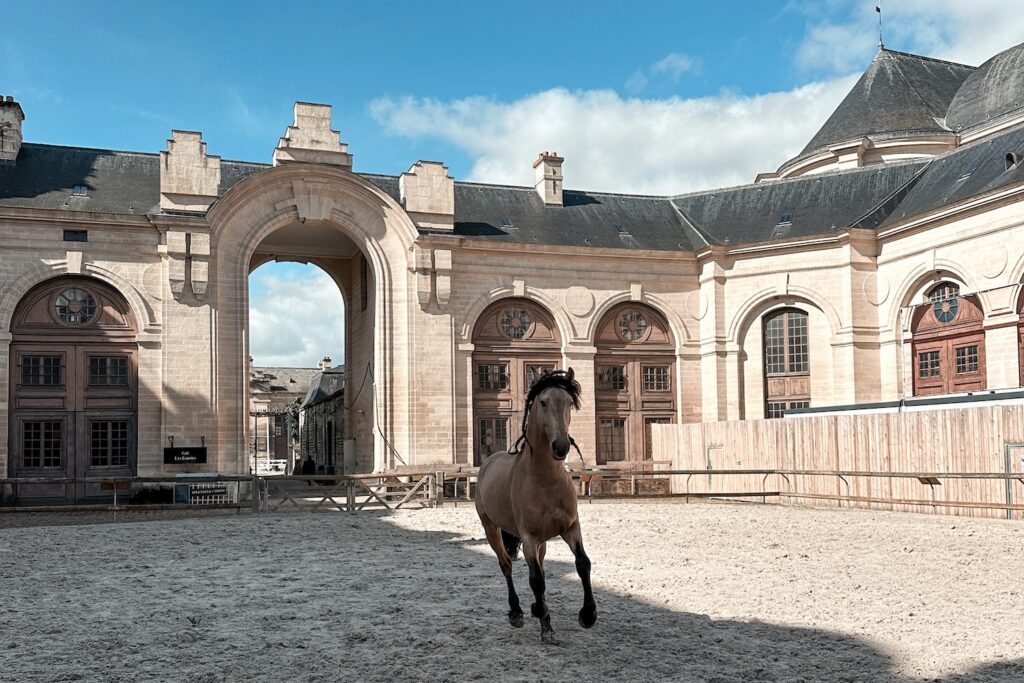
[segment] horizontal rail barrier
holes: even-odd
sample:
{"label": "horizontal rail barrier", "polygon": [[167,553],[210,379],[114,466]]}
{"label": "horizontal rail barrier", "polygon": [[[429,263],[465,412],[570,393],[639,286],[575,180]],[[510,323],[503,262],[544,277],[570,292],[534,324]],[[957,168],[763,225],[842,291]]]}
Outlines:
{"label": "horizontal rail barrier", "polygon": [[[0,479],[0,512],[93,510],[102,511],[198,509],[230,509],[266,512],[293,510],[332,510],[355,512],[368,509],[389,510],[429,507],[472,500],[478,474],[478,468],[450,467],[446,469],[410,468],[386,472],[345,475],[298,475],[282,476],[238,475],[120,476],[68,478],[29,477]],[[836,503],[999,510],[1011,513],[1024,511],[1024,474],[997,472],[886,472],[784,469],[626,469],[596,468],[568,470],[581,500],[644,499],[774,499],[791,504],[796,501],[830,501]],[[70,505],[40,503],[24,495],[27,505],[19,503],[19,488],[33,485],[74,486],[99,484],[104,500]],[[893,497],[854,494],[850,482],[856,478],[917,480],[929,488],[931,498]],[[1007,500],[947,500],[936,495],[945,480],[1006,481]],[[180,502],[133,502],[132,495],[153,484],[184,486],[183,490],[172,487],[176,497],[181,491],[187,500]],[[836,478],[836,494],[801,491],[795,484],[803,477]],[[758,491],[727,485],[731,477],[761,477]],[[718,480],[715,490],[691,490],[691,481],[694,476]],[[1022,485],[1018,504],[1011,493],[1014,480]]]}

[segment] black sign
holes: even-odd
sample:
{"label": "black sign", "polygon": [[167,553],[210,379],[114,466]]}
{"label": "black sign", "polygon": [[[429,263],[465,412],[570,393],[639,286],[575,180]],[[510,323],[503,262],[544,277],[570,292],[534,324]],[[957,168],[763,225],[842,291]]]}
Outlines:
{"label": "black sign", "polygon": [[207,449],[204,445],[203,447],[176,447],[164,448],[163,459],[164,464],[203,464],[207,463]]}

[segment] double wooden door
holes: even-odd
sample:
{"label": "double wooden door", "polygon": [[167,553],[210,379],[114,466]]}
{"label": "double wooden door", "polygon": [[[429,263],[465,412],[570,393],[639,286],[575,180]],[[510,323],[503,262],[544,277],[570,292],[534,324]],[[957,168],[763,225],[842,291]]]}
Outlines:
{"label": "double wooden door", "polygon": [[90,343],[75,344],[30,343],[11,345],[11,412],[9,447],[9,474],[14,478],[33,479],[37,482],[19,484],[18,498],[21,503],[79,502],[109,498],[113,493],[111,484],[93,483],[66,483],[57,480],[97,477],[128,477],[136,473],[137,413],[136,351],[134,344]]}

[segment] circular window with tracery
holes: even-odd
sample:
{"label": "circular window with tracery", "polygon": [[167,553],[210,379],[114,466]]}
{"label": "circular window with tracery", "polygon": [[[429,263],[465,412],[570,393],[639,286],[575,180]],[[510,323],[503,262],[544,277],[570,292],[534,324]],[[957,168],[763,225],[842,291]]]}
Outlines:
{"label": "circular window with tracery", "polygon": [[90,322],[96,315],[96,303],[92,296],[84,290],[77,288],[70,288],[57,295],[55,306],[57,317],[64,323],[70,325],[84,325]]}
{"label": "circular window with tracery", "polygon": [[927,296],[929,301],[933,307],[933,312],[937,321],[944,324],[952,321],[957,316],[960,290],[959,286],[953,283],[941,283],[930,290]]}
{"label": "circular window with tracery", "polygon": [[642,313],[638,311],[628,311],[623,313],[619,320],[618,328],[620,336],[626,341],[632,342],[640,340],[645,334],[648,328],[648,322]]}
{"label": "circular window with tracery", "polygon": [[513,307],[505,310],[502,315],[500,321],[501,330],[504,335],[512,339],[522,339],[527,333],[532,323],[532,319],[528,311],[522,308],[517,307]]}

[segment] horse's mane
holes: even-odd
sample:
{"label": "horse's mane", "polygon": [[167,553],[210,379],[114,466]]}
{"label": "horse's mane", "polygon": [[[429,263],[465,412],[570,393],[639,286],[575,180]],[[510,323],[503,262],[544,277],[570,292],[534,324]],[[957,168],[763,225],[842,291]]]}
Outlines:
{"label": "horse's mane", "polygon": [[[533,403],[542,392],[550,388],[560,388],[569,394],[574,408],[578,410],[582,404],[580,399],[582,390],[580,385],[568,371],[555,370],[550,372],[546,372],[532,386],[527,396],[521,430],[521,434],[513,446],[508,452],[514,454],[521,452],[524,444],[529,445],[527,437],[528,420]],[[579,449],[574,440],[570,438],[572,445]]]}

